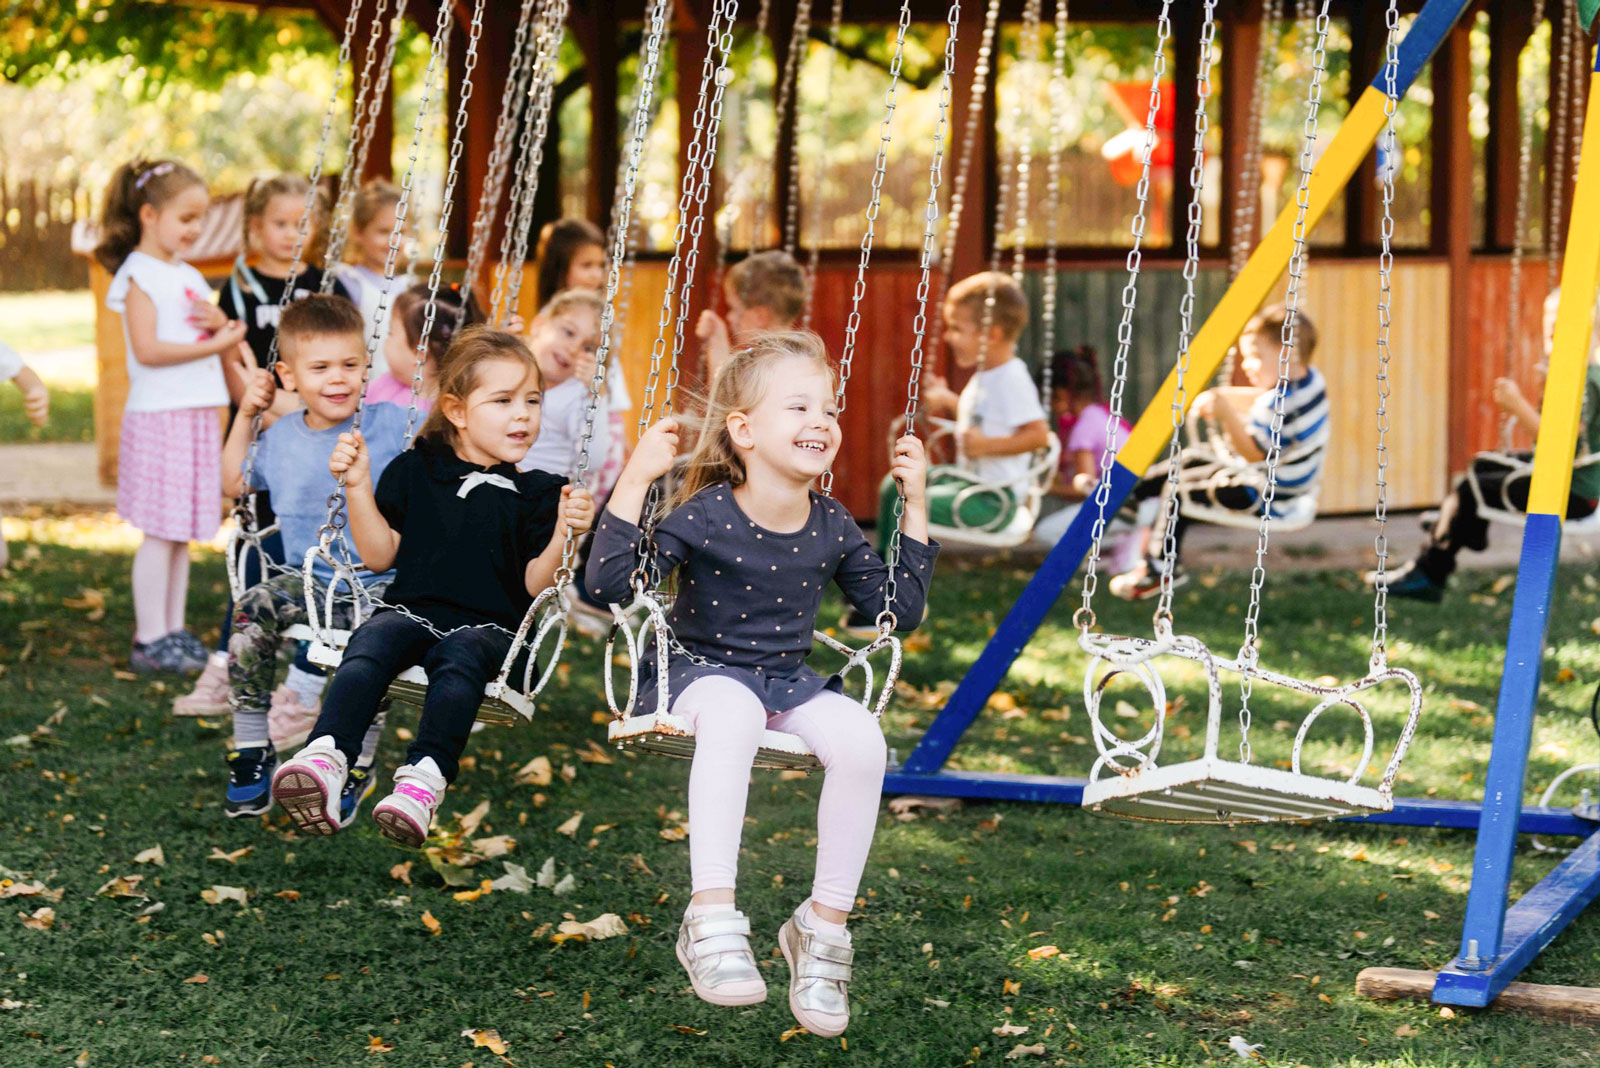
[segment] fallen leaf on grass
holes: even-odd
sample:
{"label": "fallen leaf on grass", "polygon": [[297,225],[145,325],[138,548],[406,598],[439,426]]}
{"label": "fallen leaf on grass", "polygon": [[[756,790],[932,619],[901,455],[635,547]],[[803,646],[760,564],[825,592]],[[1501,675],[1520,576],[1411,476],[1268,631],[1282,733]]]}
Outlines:
{"label": "fallen leaf on grass", "polygon": [[143,875],[135,874],[133,875],[116,877],[101,886],[96,892],[97,896],[139,898],[147,896],[137,890],[143,879]]}
{"label": "fallen leaf on grass", "polygon": [[922,810],[945,813],[957,811],[962,807],[962,799],[911,795],[893,798],[889,802],[889,809],[899,821],[910,821],[918,818]]}
{"label": "fallen leaf on grass", "polygon": [[580,760],[586,763],[609,765],[614,763],[614,757],[591,738],[587,743],[587,748],[578,754]]}
{"label": "fallen leaf on grass", "polygon": [[992,1029],[992,1033],[1001,1036],[1019,1036],[1028,1033],[1030,1028],[1026,1026],[1008,1022]]}
{"label": "fallen leaf on grass", "polygon": [[949,1007],[951,1003],[946,1000],[925,997],[924,1002],[925,1006],[942,1009]]}
{"label": "fallen leaf on grass", "polygon": [[1060,951],[1056,945],[1045,945],[1029,950],[1028,955],[1030,959],[1036,961],[1053,957],[1058,955]]}
{"label": "fallen leaf on grass", "polygon": [[53,928],[56,920],[56,912],[51,908],[46,906],[40,908],[31,914],[19,911],[18,915],[25,927],[36,930],[47,931]]}
{"label": "fallen leaf on grass", "polygon": [[457,902],[470,902],[475,901],[487,893],[491,893],[493,885],[491,880],[486,879],[481,881],[479,886],[472,890],[458,892],[452,895]]}
{"label": "fallen leaf on grass", "polygon": [[207,904],[218,905],[225,901],[233,901],[243,906],[247,904],[247,893],[244,888],[220,885],[214,885],[209,888],[201,891],[201,897]]}
{"label": "fallen leaf on grass", "polygon": [[407,861],[395,865],[391,868],[389,873],[392,878],[403,883],[408,886],[412,885],[410,874],[414,861]]}
{"label": "fallen leaf on grass", "polygon": [[36,896],[49,900],[59,902],[64,894],[64,889],[50,890],[42,882],[12,882],[8,880],[0,880],[0,900],[13,897]]}
{"label": "fallen leaf on grass", "polygon": [[366,1049],[369,1054],[381,1054],[389,1052],[395,1048],[393,1044],[386,1043],[380,1036],[369,1036],[369,1041]]}
{"label": "fallen leaf on grass", "polygon": [[578,939],[601,940],[626,934],[629,929],[616,913],[603,913],[592,921],[584,922],[570,920],[562,922],[551,940],[559,944],[568,940]]}
{"label": "fallen leaf on grass", "polygon": [[30,1003],[26,1003],[8,998],[0,998],[0,1011],[11,1011],[27,1007],[31,1007]]}
{"label": "fallen leaf on grass", "polygon": [[421,917],[422,924],[427,928],[431,935],[437,936],[442,933],[442,927],[439,921],[432,915],[430,910],[425,910]]}
{"label": "fallen leaf on grass", "polygon": [[209,983],[209,976],[203,973],[200,973],[187,978],[182,981],[183,984],[205,985]]}
{"label": "fallen leaf on grass", "polygon": [[517,844],[515,839],[508,835],[499,835],[495,836],[473,839],[471,845],[474,852],[481,854],[484,859],[494,859],[505,855],[515,850]]}
{"label": "fallen leaf on grass", "polygon": [[508,1047],[495,1030],[468,1029],[461,1031],[461,1036],[470,1040],[474,1048],[488,1048],[490,1052],[501,1056],[505,1055]]}
{"label": "fallen leaf on grass", "polygon": [[576,888],[576,882],[575,875],[570,872],[565,875],[550,888],[553,895],[558,896],[562,896],[571,892]]}
{"label": "fallen leaf on grass", "polygon": [[575,838],[584,814],[582,811],[578,811],[570,818],[556,828],[556,833],[564,835],[570,838]]}
{"label": "fallen leaf on grass", "polygon": [[546,858],[535,878],[536,885],[542,888],[550,888],[554,886],[556,881],[555,872],[555,860],[552,856]]}
{"label": "fallen leaf on grass", "polygon": [[[698,1036],[703,1036],[709,1033],[705,1030],[698,1029],[684,1025],[669,1025],[671,1029],[679,1033]],[[790,1035],[787,1031],[782,1037],[785,1042]]]}
{"label": "fallen leaf on grass", "polygon": [[299,900],[301,895],[299,891],[291,889],[285,889],[275,893],[274,896],[280,899],[292,902]]}
{"label": "fallen leaf on grass", "polygon": [[1005,1059],[1010,1060],[1015,1060],[1025,1056],[1045,1056],[1046,1050],[1043,1042],[1032,1045],[1018,1045],[1008,1052]]}
{"label": "fallen leaf on grass", "polygon": [[1007,996],[1019,994],[1021,985],[1020,980],[1005,979],[1003,982],[1003,996]]}
{"label": "fallen leaf on grass", "polygon": [[659,832],[659,838],[668,841],[683,841],[687,839],[689,833],[688,824],[679,823],[675,825],[662,828]]}
{"label": "fallen leaf on grass", "polygon": [[535,883],[529,877],[524,867],[508,862],[503,862],[505,874],[490,883],[490,889],[497,891],[505,891],[523,894],[530,893]]}
{"label": "fallen leaf on grass", "polygon": [[254,850],[254,846],[246,846],[231,852],[225,852],[215,846],[206,859],[219,861],[234,864],[252,854]]}
{"label": "fallen leaf on grass", "polygon": [[490,801],[484,800],[467,814],[459,818],[459,824],[460,832],[463,837],[469,837],[475,833],[490,809]]}
{"label": "fallen leaf on grass", "polygon": [[98,622],[106,616],[106,596],[104,591],[92,588],[82,588],[78,598],[64,598],[61,603],[66,608],[87,611],[86,621],[91,622]]}
{"label": "fallen leaf on grass", "polygon": [[158,844],[137,854],[133,859],[133,863],[140,864],[149,863],[158,866],[165,866],[164,852],[162,846]]}
{"label": "fallen leaf on grass", "polygon": [[539,756],[534,758],[521,767],[514,775],[514,782],[520,785],[547,786],[552,782],[553,770],[550,760],[545,756]]}
{"label": "fallen leaf on grass", "polygon": [[1404,1038],[1415,1037],[1421,1032],[1407,1024],[1403,1024],[1394,1031],[1395,1037]]}
{"label": "fallen leaf on grass", "polygon": [[806,1034],[810,1034],[809,1030],[804,1027],[798,1026],[786,1030],[780,1034],[780,1042],[786,1042],[799,1035]]}

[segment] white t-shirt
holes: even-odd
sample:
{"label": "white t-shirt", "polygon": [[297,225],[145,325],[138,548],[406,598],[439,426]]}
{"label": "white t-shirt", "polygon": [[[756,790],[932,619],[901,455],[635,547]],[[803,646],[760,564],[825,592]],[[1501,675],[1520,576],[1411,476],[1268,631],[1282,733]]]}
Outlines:
{"label": "white t-shirt", "polygon": [[[957,432],[962,433],[975,426],[986,437],[1008,437],[1024,425],[1047,419],[1035,385],[1025,363],[1020,359],[1013,357],[973,375],[959,395],[957,411]],[[973,472],[985,482],[1006,485],[1021,499],[1029,489],[1028,472],[1032,458],[1030,453],[1009,456],[986,456],[972,459]]]}
{"label": "white t-shirt", "polygon": [[[545,391],[538,436],[526,456],[517,466],[521,471],[538,470],[570,478],[575,478],[589,402],[589,382],[575,377]],[[596,417],[588,451],[588,471],[593,475],[604,464],[609,444],[609,428],[603,400]]]}
{"label": "white t-shirt", "polygon": [[9,381],[21,372],[25,366],[19,354],[11,346],[0,340],[0,382]]}
{"label": "white t-shirt", "polygon": [[143,365],[135,358],[125,314],[129,285],[135,283],[153,302],[156,312],[156,340],[186,346],[201,341],[204,332],[190,322],[192,301],[209,299],[212,291],[209,284],[197,269],[188,263],[164,261],[138,251],[130,253],[112,279],[106,298],[107,308],[124,316],[123,324],[129,385],[125,410],[139,412],[162,411],[225,406],[230,403],[219,355],[213,355],[173,365],[156,367]]}

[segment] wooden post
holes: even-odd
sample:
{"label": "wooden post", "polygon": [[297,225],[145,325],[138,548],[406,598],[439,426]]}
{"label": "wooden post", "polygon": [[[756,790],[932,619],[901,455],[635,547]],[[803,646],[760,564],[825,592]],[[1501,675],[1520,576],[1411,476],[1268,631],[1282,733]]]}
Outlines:
{"label": "wooden post", "polygon": [[[689,169],[688,152],[696,131],[694,121],[702,70],[709,48],[706,36],[709,12],[706,0],[678,0],[678,32],[674,35],[677,63],[676,95],[679,133],[679,182]],[[715,224],[715,207],[723,201],[724,187],[721,167],[713,167],[699,242],[697,276],[686,307],[676,309],[689,325],[694,323],[702,310],[711,306],[712,300],[708,290],[712,264],[716,261],[719,238]],[[703,376],[703,355],[698,344],[686,345],[684,364]],[[727,149],[726,138],[721,136],[718,145],[719,156]]]}
{"label": "wooden post", "polygon": [[[795,90],[789,95],[790,109],[787,121],[779,114],[771,171],[774,193],[770,220],[775,232],[774,246],[782,247],[784,224],[788,211],[793,144],[801,109],[797,69]],[[775,68],[775,102],[791,48],[793,26],[799,3],[811,4],[813,0],[773,0],[769,25],[769,36]],[[758,235],[757,244],[764,247],[768,244],[765,235]],[[801,43],[800,61],[802,65],[806,53],[805,42]]]}
{"label": "wooden post", "polygon": [[590,220],[604,228],[611,215],[619,158],[618,81],[618,24],[611,16],[601,20],[589,11],[574,11],[568,21],[575,41],[584,57],[586,80],[590,93],[589,107],[590,127],[586,158],[588,176],[585,213]]}
{"label": "wooden post", "polygon": [[[1450,275],[1449,320],[1449,365],[1451,382],[1471,382],[1470,301],[1472,171],[1469,96],[1471,82],[1470,21],[1463,21],[1449,31],[1434,59],[1432,69],[1434,100],[1432,135],[1434,181],[1431,196],[1431,247],[1447,257]],[[1449,435],[1454,456],[1457,444],[1468,440],[1474,413],[1471,406],[1454,397],[1449,405]]]}
{"label": "wooden post", "polygon": [[[1496,250],[1509,250],[1516,240],[1515,225],[1522,115],[1518,73],[1520,56],[1533,30],[1531,10],[1502,3],[1489,9],[1491,43],[1488,104],[1490,111],[1487,146],[1488,157],[1486,199],[1489,245]],[[1539,180],[1536,172],[1528,176],[1531,183]]]}
{"label": "wooden post", "polygon": [[[390,179],[393,175],[394,121],[394,86],[392,76],[385,84],[381,105],[371,135],[370,146],[361,175],[354,177],[361,183],[374,178]],[[358,73],[351,78],[351,94],[355,93],[355,87],[371,38],[375,32],[381,35],[377,43],[379,64],[387,49],[388,31],[386,27],[374,27],[370,18],[363,17],[358,23],[352,43],[352,59]],[[343,28],[342,23],[333,29],[336,37],[342,34]],[[374,68],[374,79],[378,75]]]}
{"label": "wooden post", "polygon": [[[1546,173],[1559,183],[1561,218],[1549,218],[1549,191],[1554,185],[1547,179],[1546,220],[1555,238],[1551,248],[1562,249],[1573,200],[1575,170],[1574,155],[1580,148],[1577,142],[1587,101],[1592,47],[1588,37],[1583,35],[1568,62],[1571,90],[1567,114],[1569,127],[1565,130],[1549,129],[1546,140]],[[1554,122],[1561,65],[1561,36],[1567,32],[1566,6],[1556,1],[1547,7],[1551,27],[1550,86],[1550,122]],[[1561,173],[1555,174],[1551,165],[1560,165]],[[1555,149],[1558,144],[1564,147],[1558,158]]]}
{"label": "wooden post", "polygon": [[[1356,101],[1380,73],[1385,60],[1387,29],[1384,23],[1384,8],[1367,0],[1358,0],[1350,18],[1351,48],[1351,66],[1348,94],[1349,105],[1353,107]],[[1346,190],[1346,207],[1344,245],[1347,253],[1355,254],[1377,247],[1380,238],[1378,216],[1379,195],[1375,182],[1377,154],[1375,146],[1363,160]],[[1440,171],[1435,167],[1436,190]],[[1435,124],[1439,121],[1436,103]]]}
{"label": "wooden post", "polygon": [[1261,39],[1260,24],[1262,0],[1246,0],[1238,6],[1237,13],[1223,21],[1221,29],[1223,38],[1221,90],[1222,94],[1222,240],[1225,248],[1231,248],[1242,230],[1247,247],[1253,247],[1260,236],[1260,204],[1250,217],[1241,220],[1234,214],[1240,195],[1253,184],[1258,192],[1261,179],[1259,171],[1253,174],[1246,172],[1252,97],[1259,67],[1260,50],[1264,45]]}
{"label": "wooden post", "polygon": [[1197,100],[1199,10],[1197,5],[1179,5],[1173,14],[1172,66],[1171,70],[1173,119],[1172,134],[1171,195],[1168,218],[1169,247],[1181,250],[1186,239],[1188,206],[1191,193],[1190,172],[1194,161],[1193,142]]}

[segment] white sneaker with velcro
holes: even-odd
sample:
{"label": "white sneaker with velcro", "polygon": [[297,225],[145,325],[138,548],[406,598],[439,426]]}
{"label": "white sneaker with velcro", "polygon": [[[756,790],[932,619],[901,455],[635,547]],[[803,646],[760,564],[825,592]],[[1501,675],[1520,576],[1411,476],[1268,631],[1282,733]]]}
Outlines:
{"label": "white sneaker with velcro", "polygon": [[681,926],[676,946],[677,957],[687,972],[696,995],[708,1003],[723,1006],[741,1006],[765,1001],[767,990],[748,940],[751,928],[748,917],[736,910],[692,917],[686,914]]}

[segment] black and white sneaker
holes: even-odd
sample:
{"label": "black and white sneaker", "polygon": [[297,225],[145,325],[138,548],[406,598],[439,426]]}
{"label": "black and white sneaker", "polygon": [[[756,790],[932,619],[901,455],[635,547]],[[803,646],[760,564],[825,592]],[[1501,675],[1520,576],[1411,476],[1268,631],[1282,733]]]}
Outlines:
{"label": "black and white sneaker", "polygon": [[229,752],[226,757],[229,768],[229,784],[225,795],[224,812],[230,818],[240,818],[260,815],[269,811],[272,805],[270,789],[272,777],[277,765],[277,754],[271,745],[259,748],[247,748]]}

